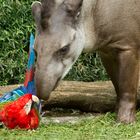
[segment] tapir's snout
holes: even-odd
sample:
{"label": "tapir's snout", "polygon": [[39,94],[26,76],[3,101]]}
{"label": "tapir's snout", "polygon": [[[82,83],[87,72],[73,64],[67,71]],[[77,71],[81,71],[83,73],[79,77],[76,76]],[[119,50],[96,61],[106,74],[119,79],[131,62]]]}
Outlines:
{"label": "tapir's snout", "polygon": [[57,87],[59,82],[61,79],[62,78],[58,78],[54,77],[52,78],[46,75],[46,76],[41,75],[43,76],[40,75],[42,74],[36,73],[35,76],[35,81],[36,85],[37,95],[39,99],[47,100],[49,97],[51,92]]}

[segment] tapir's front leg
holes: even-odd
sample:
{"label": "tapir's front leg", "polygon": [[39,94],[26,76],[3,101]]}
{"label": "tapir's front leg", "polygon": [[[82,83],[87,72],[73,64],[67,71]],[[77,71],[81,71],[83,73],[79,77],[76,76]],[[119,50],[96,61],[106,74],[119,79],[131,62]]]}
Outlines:
{"label": "tapir's front leg", "polygon": [[[113,51],[114,54],[109,56],[114,56],[112,57],[108,57],[106,52],[106,54],[103,53],[102,56],[101,54],[103,62],[106,68],[108,73],[111,77],[111,79],[115,87],[117,94],[117,119],[119,122],[130,123],[135,121],[135,116],[136,102],[137,90],[138,86],[139,68],[139,50],[135,48],[136,49],[117,50]],[[110,61],[109,58],[114,60],[112,60]]]}
{"label": "tapir's front leg", "polygon": [[118,96],[119,94],[118,108],[118,112],[117,117],[118,121],[127,123],[134,122],[135,120],[135,116],[136,100],[138,84],[139,74],[139,50],[137,49],[133,49],[135,50],[130,50],[122,51],[118,56],[119,65],[118,74],[118,83],[119,91]]}

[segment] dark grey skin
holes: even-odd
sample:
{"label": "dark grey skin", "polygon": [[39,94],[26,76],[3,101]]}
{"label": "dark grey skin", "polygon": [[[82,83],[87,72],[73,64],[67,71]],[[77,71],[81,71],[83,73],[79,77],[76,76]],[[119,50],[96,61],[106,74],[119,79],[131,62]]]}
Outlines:
{"label": "dark grey skin", "polygon": [[136,100],[138,85],[139,78],[140,34],[140,0],[42,0],[42,3],[37,2],[33,3],[32,7],[32,11],[34,16],[37,28],[35,45],[35,49],[37,53],[37,60],[35,76],[38,97],[42,99],[47,99],[53,89],[54,90],[59,82],[67,73],[82,52],[83,51],[92,52],[95,50],[99,51],[104,65],[111,79],[116,91],[117,95],[117,102],[116,106],[117,116],[117,121],[125,123],[131,123],[135,121]]}

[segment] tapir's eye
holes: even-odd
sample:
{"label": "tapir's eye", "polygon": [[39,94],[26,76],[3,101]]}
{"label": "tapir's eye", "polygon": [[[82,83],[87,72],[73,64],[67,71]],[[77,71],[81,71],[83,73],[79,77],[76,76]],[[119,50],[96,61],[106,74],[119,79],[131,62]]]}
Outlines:
{"label": "tapir's eye", "polygon": [[70,48],[70,44],[67,45],[60,49],[55,52],[54,55],[57,57],[55,58],[59,58],[63,57],[69,52]]}
{"label": "tapir's eye", "polygon": [[68,53],[70,49],[70,44],[67,45],[62,48],[58,50],[54,53],[54,57],[58,60],[64,58]]}
{"label": "tapir's eye", "polygon": [[69,52],[70,48],[70,44],[69,44],[65,46],[59,50],[60,55],[65,55]]}

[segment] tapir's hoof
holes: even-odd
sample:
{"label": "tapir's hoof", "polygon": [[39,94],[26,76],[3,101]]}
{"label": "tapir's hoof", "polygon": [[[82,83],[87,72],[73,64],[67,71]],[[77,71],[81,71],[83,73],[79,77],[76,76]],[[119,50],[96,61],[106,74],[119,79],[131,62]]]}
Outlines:
{"label": "tapir's hoof", "polygon": [[127,124],[134,123],[136,121],[135,117],[118,117],[117,120],[118,123],[122,123]]}
{"label": "tapir's hoof", "polygon": [[124,111],[120,109],[118,112],[117,117],[117,122],[126,124],[133,123],[137,120],[136,119],[134,111],[130,111],[126,110]]}

